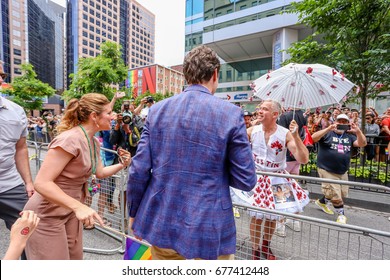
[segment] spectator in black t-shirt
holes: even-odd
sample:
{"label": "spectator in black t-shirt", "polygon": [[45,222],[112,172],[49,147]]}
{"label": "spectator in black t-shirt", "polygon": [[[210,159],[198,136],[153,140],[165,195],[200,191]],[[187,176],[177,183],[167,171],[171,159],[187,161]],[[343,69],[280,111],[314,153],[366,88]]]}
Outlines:
{"label": "spectator in black t-shirt", "polygon": [[[348,115],[343,114],[338,115],[335,123],[324,129],[315,133],[312,135],[313,141],[319,143],[317,160],[318,172],[321,178],[347,181],[352,147],[364,147],[367,143],[366,138],[356,123],[350,123]],[[348,220],[344,214],[344,208],[343,197],[348,196],[348,186],[332,183],[322,183],[322,192],[324,196],[315,202],[325,213],[333,215],[335,213],[327,206],[330,201],[338,214],[337,222],[345,224]],[[350,129],[339,125],[350,125]]]}

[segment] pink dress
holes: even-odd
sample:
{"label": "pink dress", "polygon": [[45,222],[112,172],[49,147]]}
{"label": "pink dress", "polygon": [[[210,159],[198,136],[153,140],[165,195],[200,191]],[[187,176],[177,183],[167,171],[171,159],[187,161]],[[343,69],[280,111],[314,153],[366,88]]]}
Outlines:
{"label": "pink dress", "polygon": [[[304,207],[309,203],[308,191],[302,189],[294,179],[268,176],[264,175],[258,175],[258,180],[256,185],[252,191],[253,193],[251,199],[253,206],[269,209],[274,209],[286,212],[293,213],[302,212]],[[256,168],[257,171],[261,171],[288,174],[285,170],[286,166],[286,154],[287,150],[286,143],[286,137],[288,130],[278,125],[277,130],[269,138],[269,142],[265,143],[265,136],[262,125],[258,125],[252,130],[251,139],[252,150]],[[263,214],[252,212],[252,215],[262,219]],[[274,219],[279,218],[275,215],[266,218]]]}
{"label": "pink dress", "polygon": [[[36,260],[75,260],[83,258],[82,225],[71,210],[52,203],[36,192],[25,206],[25,210],[32,210],[36,212],[40,218],[40,222],[37,228],[28,241],[26,248],[27,259]],[[51,149],[59,147],[74,156],[54,181],[66,194],[79,201],[83,202],[87,192],[86,183],[91,174],[91,165],[90,154],[88,144],[84,134],[78,126],[62,133],[51,142],[48,148]],[[94,139],[96,143],[97,154],[100,151],[98,139]]]}

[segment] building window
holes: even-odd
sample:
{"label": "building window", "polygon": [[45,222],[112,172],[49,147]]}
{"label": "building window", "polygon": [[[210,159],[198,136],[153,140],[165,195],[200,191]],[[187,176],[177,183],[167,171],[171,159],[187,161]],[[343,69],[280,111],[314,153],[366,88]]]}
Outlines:
{"label": "building window", "polygon": [[89,53],[90,56],[95,56],[95,55],[94,51],[90,50]]}
{"label": "building window", "polygon": [[91,40],[94,40],[94,35],[92,34],[90,34],[89,37]]}
{"label": "building window", "polygon": [[88,54],[88,50],[85,48],[82,49],[83,54]]}
{"label": "building window", "polygon": [[18,49],[14,49],[13,54],[14,52],[14,56],[15,55],[21,56],[21,50]]}
{"label": "building window", "polygon": [[16,20],[12,20],[13,25],[16,27],[20,27],[21,25],[21,23],[20,22]]}
{"label": "building window", "polygon": [[21,59],[14,58],[14,64],[19,65],[21,64]]}
{"label": "building window", "polygon": [[19,40],[13,39],[13,44],[20,47],[21,45],[21,41]]}
{"label": "building window", "polygon": [[89,45],[88,44],[87,40],[83,40],[83,45],[85,46]]}
{"label": "building window", "polygon": [[14,74],[22,74],[21,69],[17,68],[14,68]]}

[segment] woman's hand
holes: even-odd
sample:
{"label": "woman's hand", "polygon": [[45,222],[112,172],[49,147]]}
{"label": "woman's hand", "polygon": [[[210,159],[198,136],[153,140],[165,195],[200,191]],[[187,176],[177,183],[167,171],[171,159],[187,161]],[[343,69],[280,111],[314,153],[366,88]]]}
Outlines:
{"label": "woman's hand", "polygon": [[129,166],[132,160],[130,152],[121,148],[119,148],[118,151],[119,158],[119,162],[125,167]]}
{"label": "woman's hand", "polygon": [[89,207],[81,203],[80,204],[74,211],[75,214],[78,220],[82,222],[85,227],[91,227],[95,224],[95,220],[97,220],[102,227],[104,227],[104,223],[102,218],[98,215],[96,211]]}

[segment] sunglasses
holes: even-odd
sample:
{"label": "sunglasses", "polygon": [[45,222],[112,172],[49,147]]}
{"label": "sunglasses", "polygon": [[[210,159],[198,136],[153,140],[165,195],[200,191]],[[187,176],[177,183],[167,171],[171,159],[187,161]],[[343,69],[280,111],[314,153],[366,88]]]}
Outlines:
{"label": "sunglasses", "polygon": [[0,75],[3,80],[6,79],[8,75],[5,73],[0,73]]}

